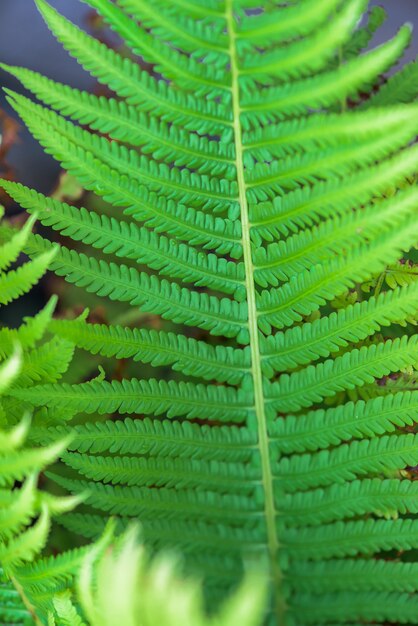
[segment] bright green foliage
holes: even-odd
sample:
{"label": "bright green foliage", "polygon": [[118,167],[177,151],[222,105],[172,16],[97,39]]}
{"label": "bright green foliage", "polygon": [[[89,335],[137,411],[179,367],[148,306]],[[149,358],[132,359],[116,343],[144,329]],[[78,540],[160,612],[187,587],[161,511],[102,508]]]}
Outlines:
{"label": "bright green foliage", "polygon": [[77,586],[80,609],[76,609],[68,592],[61,594],[54,599],[56,622],[51,614],[50,623],[65,626],[81,626],[86,623],[92,626],[114,626],[120,623],[126,626],[176,626],[180,624],[187,626],[259,626],[264,608],[263,580],[250,575],[234,595],[213,618],[206,617],[199,582],[179,578],[179,562],[173,555],[164,554],[152,561],[144,548],[137,541],[138,528],[134,525],[108,550],[111,536],[111,526],[101,540],[86,554],[81,565]]}
{"label": "bright green foliage", "polygon": [[[59,557],[35,560],[46,545],[51,525],[51,516],[63,514],[79,502],[80,498],[57,498],[37,489],[38,475],[47,465],[53,463],[65,449],[68,443],[68,438],[42,448],[27,448],[25,442],[29,428],[29,420],[25,418],[11,430],[0,432],[0,595],[0,617],[2,625],[21,625],[45,623],[47,613],[52,607],[52,598],[57,589],[66,589],[71,583],[72,576],[81,562],[82,551],[75,551]],[[20,348],[0,366],[0,387],[2,396],[18,379],[24,365]]]}
{"label": "bright green foliage", "polygon": [[[65,339],[49,335],[52,316],[56,303],[54,296],[37,315],[31,318],[25,318],[21,326],[13,329],[0,325],[0,365],[8,359],[16,351],[16,345],[20,346],[22,353],[21,357],[22,361],[18,374],[11,383],[8,394],[14,389],[28,389],[41,383],[53,383],[58,381],[67,370],[74,352],[74,344]],[[11,265],[18,260],[31,235],[34,219],[30,218],[19,232],[2,225],[2,243],[0,243],[0,305],[6,305],[31,289],[45,273],[56,253],[53,247],[33,260],[20,264],[14,269],[10,269]],[[33,413],[33,407],[24,400],[18,401],[8,395],[0,398],[0,427],[12,426],[19,422],[25,412]],[[35,422],[40,412],[36,410]]]}
{"label": "bright green foliage", "polygon": [[[151,562],[143,547],[137,542],[137,528],[132,527],[110,552],[109,545],[112,534],[110,528],[101,541],[91,547],[78,549],[52,557],[39,558],[39,554],[46,545],[51,525],[51,515],[62,515],[78,503],[79,498],[57,498],[37,489],[38,476],[45,466],[55,461],[68,445],[68,438],[42,448],[26,448],[25,443],[30,423],[26,418],[10,432],[0,431],[0,464],[1,468],[0,513],[0,616],[2,626],[27,626],[53,624],[57,626],[115,626],[118,622],[128,626],[174,626],[179,623],[192,626],[234,626],[239,622],[243,626],[259,626],[264,609],[264,588],[262,577],[249,576],[238,592],[225,605],[216,617],[208,618],[204,609],[200,582],[180,578],[177,560],[173,555],[163,555]],[[21,354],[17,352],[0,368],[0,384],[4,392],[18,376],[22,363]],[[70,598],[77,593],[74,582],[78,579],[78,602],[75,606]],[[21,486],[16,483],[24,480]]]}
{"label": "bright green foliage", "polygon": [[[135,626],[155,625],[172,626],[181,615],[181,623],[196,626],[235,626],[237,618],[245,626],[259,626],[264,609],[264,585],[252,575],[216,617],[209,620],[203,607],[200,581],[187,581],[179,576],[177,564],[172,556],[163,556],[152,563],[137,540],[135,528],[128,533],[116,552],[103,554],[111,539],[109,532],[96,546],[71,550],[55,556],[42,556],[50,534],[52,516],[62,516],[82,500],[84,496],[58,498],[38,489],[39,475],[60,456],[64,456],[73,436],[67,434],[46,446],[29,448],[25,440],[36,431],[26,415],[15,427],[0,431],[0,621],[3,626],[44,626],[48,623],[57,626],[81,626],[80,609],[72,603],[71,596],[76,595],[75,580],[79,577],[79,598],[89,626],[114,626],[118,623]],[[55,302],[54,298],[36,317],[30,318],[18,329],[1,328],[0,397],[2,401],[2,427],[9,423],[11,410],[17,415],[25,411],[28,403],[7,397],[13,390],[22,389],[27,393],[33,383],[56,381],[64,371],[72,354],[71,343],[66,340],[45,340],[44,335],[51,327],[51,317]],[[19,232],[3,229],[2,233],[7,242],[0,248],[0,262],[3,271],[2,284],[13,285],[14,294],[24,293],[35,281],[36,273],[30,269],[35,265],[37,272],[43,273],[52,257],[51,253],[27,264],[28,272],[5,271],[17,259],[35,221],[31,218]],[[93,565],[99,577],[99,595],[95,597],[95,588],[91,579]],[[47,415],[41,411],[35,417],[36,422],[43,423]],[[68,406],[64,416],[68,418],[72,415]],[[141,602],[138,602],[138,589],[142,589]],[[165,603],[159,601],[163,592]]]}
{"label": "bright green foliage", "polygon": [[[36,407],[45,403],[59,417],[36,429],[37,440],[48,443],[68,431],[59,421],[64,412],[102,416],[80,421],[63,466],[49,475],[73,494],[89,489],[88,508],[63,516],[62,523],[84,537],[99,537],[111,512],[118,517],[120,529],[139,517],[145,541],[156,546],[174,545],[183,550],[187,567],[205,577],[208,601],[215,603],[240,577],[245,559],[261,561],[268,570],[270,585],[269,626],[415,623],[418,612],[416,564],[411,562],[418,547],[417,492],[413,476],[418,450],[413,428],[418,420],[417,390],[402,387],[405,374],[418,363],[417,339],[408,335],[418,304],[416,272],[402,273],[403,257],[418,240],[416,172],[418,168],[416,63],[382,83],[382,77],[401,57],[411,38],[408,25],[382,46],[363,52],[383,16],[374,10],[365,26],[358,27],[367,0],[299,0],[277,4],[250,0],[87,0],[149,68],[108,48],[75,27],[42,0],[36,1],[52,32],[91,74],[115,93],[110,99],[83,93],[21,68],[8,68],[42,102],[37,104],[11,91],[7,97],[40,143],[88,190],[105,199],[112,208],[111,217],[51,199],[14,182],[1,183],[11,196],[43,223],[68,238],[68,246],[61,245],[49,266],[59,275],[90,292],[163,317],[173,331],[87,324],[82,320],[53,321],[56,335],[94,354],[136,361],[135,379],[97,379],[76,385],[40,381],[37,387],[13,389],[9,397]],[[53,244],[39,236],[32,236],[26,249],[36,259],[50,253]],[[139,362],[155,368],[154,375],[143,380]],[[92,246],[91,254],[71,246],[71,240]],[[61,611],[72,611],[64,597]]]}
{"label": "bright green foliage", "polygon": [[[11,391],[23,388],[27,390],[41,381],[51,383],[57,381],[66,369],[73,353],[73,345],[66,340],[46,338],[56,300],[54,297],[42,311],[32,318],[26,318],[18,329],[0,328],[0,584],[0,620],[2,625],[25,625],[46,623],[47,613],[52,607],[52,596],[59,589],[66,590],[71,584],[73,575],[80,563],[82,551],[76,550],[55,558],[39,558],[47,543],[51,525],[51,517],[65,513],[79,502],[80,498],[58,498],[39,490],[37,486],[40,473],[62,455],[69,442],[68,435],[45,447],[28,447],[26,440],[30,434],[29,404],[10,397]],[[34,222],[32,218],[17,232],[3,227],[2,238],[5,242],[0,247],[0,300],[2,304],[8,303],[30,289],[45,272],[55,253],[51,251],[14,269],[8,269],[17,260],[28,238]],[[41,412],[34,419],[39,419]]]}
{"label": "bright green foliage", "polygon": [[[0,259],[0,305],[6,305],[31,289],[44,274],[54,255],[54,251],[52,250],[42,255],[35,260],[24,264],[13,270],[7,271],[12,263],[16,261],[23,249],[33,225],[35,219],[31,218],[25,225],[20,232],[16,233],[10,240],[3,244],[0,250],[1,254]],[[1,211],[0,219],[4,213]]]}

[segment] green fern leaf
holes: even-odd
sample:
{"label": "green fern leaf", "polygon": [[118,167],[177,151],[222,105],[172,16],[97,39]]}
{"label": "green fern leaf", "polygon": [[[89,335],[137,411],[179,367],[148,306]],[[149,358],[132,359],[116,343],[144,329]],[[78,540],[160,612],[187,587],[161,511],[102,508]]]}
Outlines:
{"label": "green fern leaf", "polygon": [[[381,81],[402,56],[412,37],[409,25],[380,47],[364,52],[384,16],[379,9],[370,12],[368,23],[359,23],[369,4],[364,0],[297,0],[282,4],[249,0],[88,0],[133,54],[114,51],[78,29],[42,0],[36,1],[52,33],[89,73],[113,91],[112,97],[93,96],[21,68],[7,68],[40,100],[40,104],[8,91],[9,101],[44,148],[88,190],[108,203],[106,215],[93,202],[80,209],[6,180],[0,184],[21,205],[62,236],[59,246],[28,232],[25,251],[71,283],[99,295],[170,321],[168,329],[86,323],[85,318],[51,321],[50,328],[59,338],[46,345],[51,353],[72,345],[103,358],[131,359],[128,377],[69,384],[55,378],[39,352],[37,363],[28,357],[20,378],[8,389],[4,406],[13,413],[17,404],[44,410],[31,435],[36,442],[49,446],[71,431],[62,415],[75,415],[74,439],[48,478],[75,495],[89,489],[87,508],[59,517],[62,524],[81,537],[99,537],[110,513],[117,516],[117,530],[125,530],[132,518],[140,518],[144,539],[155,548],[174,545],[183,552],[188,570],[205,578],[208,602],[215,606],[242,575],[246,559],[259,561],[269,571],[270,599],[265,624],[301,626],[413,623],[416,618],[416,587],[417,511],[414,475],[418,454],[415,428],[418,418],[415,372],[418,360],[417,341],[411,330],[418,304],[417,286],[411,252],[418,240],[416,175],[418,166],[415,64]],[[65,622],[79,619],[71,599],[64,593],[55,603]]]}

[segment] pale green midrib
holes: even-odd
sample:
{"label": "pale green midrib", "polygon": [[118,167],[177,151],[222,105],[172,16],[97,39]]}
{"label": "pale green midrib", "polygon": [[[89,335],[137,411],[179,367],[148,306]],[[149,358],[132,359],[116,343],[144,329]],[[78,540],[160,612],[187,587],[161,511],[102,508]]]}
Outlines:
{"label": "pale green midrib", "polygon": [[230,42],[230,62],[232,81],[233,127],[234,129],[237,177],[241,215],[243,256],[245,269],[248,310],[248,323],[250,342],[253,384],[254,388],[254,406],[258,428],[258,446],[261,459],[262,477],[265,499],[265,515],[268,546],[268,554],[274,598],[274,609],[277,622],[277,626],[284,626],[284,613],[285,607],[284,600],[280,596],[280,591],[282,576],[278,560],[279,541],[276,528],[276,516],[273,481],[265,408],[265,403],[259,341],[255,283],[250,234],[249,208],[247,198],[244,166],[242,137],[239,74],[236,49],[236,34],[234,21],[233,0],[226,0],[226,18]]}

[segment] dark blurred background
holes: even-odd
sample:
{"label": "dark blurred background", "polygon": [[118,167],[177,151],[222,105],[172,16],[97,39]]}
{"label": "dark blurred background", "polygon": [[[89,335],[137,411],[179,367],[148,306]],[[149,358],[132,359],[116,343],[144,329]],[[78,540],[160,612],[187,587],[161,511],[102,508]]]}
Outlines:
{"label": "dark blurred background", "polygon": [[[0,0],[0,60],[11,65],[22,65],[41,72],[52,78],[79,88],[94,88],[94,83],[89,77],[53,38],[37,11],[34,0]],[[15,167],[17,178],[28,185],[37,187],[40,191],[47,192],[53,187],[58,175],[59,168],[52,158],[44,154],[37,144],[22,127],[19,133],[20,140],[12,149],[9,156],[10,163]],[[380,2],[372,1],[371,5],[380,4],[389,13],[389,19],[376,36],[375,43],[388,39],[403,22],[408,21],[418,25],[418,0],[385,0]],[[92,12],[87,5],[77,0],[50,0],[51,4],[70,19],[88,29],[92,19]],[[18,90],[22,90],[18,83],[4,72],[0,71],[0,84]],[[405,60],[409,60],[418,55],[418,27],[412,45]],[[0,99],[0,107],[10,111],[1,94]]]}

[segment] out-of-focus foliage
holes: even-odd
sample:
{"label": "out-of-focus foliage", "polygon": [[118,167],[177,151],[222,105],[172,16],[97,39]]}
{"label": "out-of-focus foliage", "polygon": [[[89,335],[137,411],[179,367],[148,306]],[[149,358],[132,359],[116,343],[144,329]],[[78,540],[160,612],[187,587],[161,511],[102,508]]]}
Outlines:
{"label": "out-of-focus foliage", "polygon": [[[151,560],[145,548],[138,541],[138,529],[134,525],[109,548],[112,535],[109,529],[101,540],[84,557],[80,570],[77,588],[77,596],[80,609],[76,609],[68,592],[54,599],[57,624],[76,626],[86,623],[90,626],[115,626],[120,623],[126,626],[199,626],[260,626],[265,608],[265,586],[262,576],[249,575],[237,591],[224,605],[216,615],[208,617],[204,608],[200,581],[180,577],[179,562],[173,555],[163,554]],[[51,616],[51,624],[55,623]]]}

